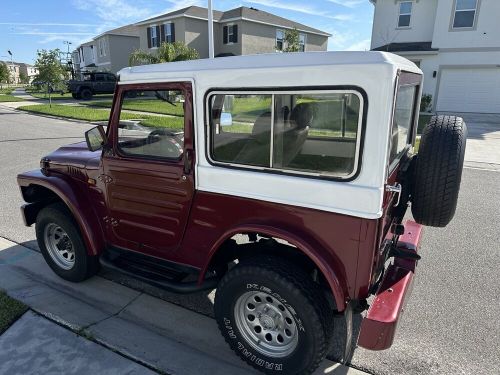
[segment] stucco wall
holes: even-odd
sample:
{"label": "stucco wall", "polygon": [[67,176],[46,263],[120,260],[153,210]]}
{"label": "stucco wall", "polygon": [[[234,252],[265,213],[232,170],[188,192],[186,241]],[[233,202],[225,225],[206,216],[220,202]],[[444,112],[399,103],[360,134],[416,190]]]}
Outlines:
{"label": "stucco wall", "polygon": [[[432,40],[436,16],[437,0],[424,0],[414,1],[413,5],[411,21],[409,28],[398,28],[399,6],[399,1],[391,0],[377,0],[375,8],[371,47],[373,49],[390,43],[405,42],[429,42]],[[440,3],[444,0],[439,0]]]}
{"label": "stucco wall", "polygon": [[109,35],[110,57],[110,63],[109,70],[114,73],[118,72],[121,69],[129,66],[129,60],[130,54],[134,51],[139,48],[139,37],[113,35]]}
{"label": "stucco wall", "polygon": [[434,28],[433,43],[433,47],[438,48],[500,48],[500,0],[478,0],[479,5],[476,23],[476,27],[472,30],[468,29],[464,30],[451,29],[453,18],[454,0],[439,0],[437,11],[437,21]]}
{"label": "stucco wall", "polygon": [[[208,43],[208,22],[204,20],[195,19],[191,18],[184,18],[184,29],[181,31],[185,37],[184,41],[188,46],[197,50],[201,58],[209,58]],[[176,26],[176,36],[177,40],[179,40],[177,37],[177,24]]]}

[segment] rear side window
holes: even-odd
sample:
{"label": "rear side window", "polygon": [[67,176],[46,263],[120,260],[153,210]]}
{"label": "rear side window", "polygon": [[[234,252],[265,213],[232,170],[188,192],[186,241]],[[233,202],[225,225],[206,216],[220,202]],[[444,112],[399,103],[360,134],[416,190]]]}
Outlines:
{"label": "rear side window", "polygon": [[390,155],[390,164],[400,157],[400,156],[410,142],[410,132],[412,127],[414,116],[414,109],[416,101],[416,97],[418,90],[418,86],[413,85],[399,86],[396,102],[393,125],[392,128],[392,137]]}
{"label": "rear side window", "polygon": [[354,175],[357,170],[363,107],[363,97],[357,92],[346,92],[326,91],[304,92],[291,92],[263,93],[215,93],[209,96],[208,100],[210,127],[209,141],[210,157],[213,162],[250,168],[255,167],[294,173],[342,178],[348,178]]}

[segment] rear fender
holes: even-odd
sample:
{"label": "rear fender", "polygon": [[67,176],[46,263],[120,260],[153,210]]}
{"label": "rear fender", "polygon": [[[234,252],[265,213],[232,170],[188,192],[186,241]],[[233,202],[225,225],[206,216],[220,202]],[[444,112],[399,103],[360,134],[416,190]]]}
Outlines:
{"label": "rear fender", "polygon": [[291,233],[283,230],[259,225],[247,225],[232,229],[224,234],[212,247],[207,260],[203,267],[198,280],[200,284],[204,281],[205,275],[212,260],[223,243],[235,235],[241,233],[258,233],[270,237],[283,239],[298,249],[313,262],[323,275],[327,281],[329,285],[337,306],[338,311],[344,311],[346,304],[346,293],[347,287],[343,288],[332,266],[334,262],[332,259],[326,259],[325,254],[329,254],[326,250],[322,252],[320,246],[314,243],[314,245]]}
{"label": "rear fender", "polygon": [[[25,195],[26,190],[29,186],[34,185],[43,187],[49,190],[57,196],[69,209],[78,225],[86,246],[89,255],[98,255],[104,250],[105,246],[104,235],[97,216],[90,203],[86,194],[79,194],[81,190],[74,181],[63,175],[51,175],[45,176],[38,170],[21,174],[17,176],[17,180],[24,198],[28,203],[34,203],[34,205],[30,205],[29,214],[31,218],[37,214],[45,205],[31,199]],[[26,224],[30,224],[31,219],[24,217]]]}

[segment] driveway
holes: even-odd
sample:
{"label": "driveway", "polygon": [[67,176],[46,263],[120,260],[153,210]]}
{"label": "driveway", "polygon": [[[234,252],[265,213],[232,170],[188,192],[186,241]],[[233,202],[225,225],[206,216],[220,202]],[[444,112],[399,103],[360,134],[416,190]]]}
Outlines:
{"label": "driveway", "polygon": [[465,158],[465,164],[471,167],[489,169],[500,170],[500,114],[461,113],[456,113],[452,115],[463,116],[468,128],[468,139]]}

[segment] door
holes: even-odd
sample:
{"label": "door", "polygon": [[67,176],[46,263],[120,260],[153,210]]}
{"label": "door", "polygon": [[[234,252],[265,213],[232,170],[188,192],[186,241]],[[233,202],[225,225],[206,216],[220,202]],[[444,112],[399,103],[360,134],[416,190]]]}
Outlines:
{"label": "door", "polygon": [[101,177],[105,184],[108,215],[106,219],[108,237],[112,245],[142,252],[161,257],[178,248],[182,240],[189,215],[194,190],[193,147],[192,83],[173,83],[166,84],[118,85],[109,134],[110,150],[103,153],[103,161],[104,173]]}
{"label": "door", "polygon": [[437,104],[437,110],[445,112],[460,112],[493,113],[500,113],[500,68],[463,68],[458,69],[442,69]]}
{"label": "door", "polygon": [[95,76],[95,81],[93,84],[93,88],[95,93],[101,93],[105,92],[106,86],[107,85],[106,78],[106,74],[102,73],[96,73]]}

